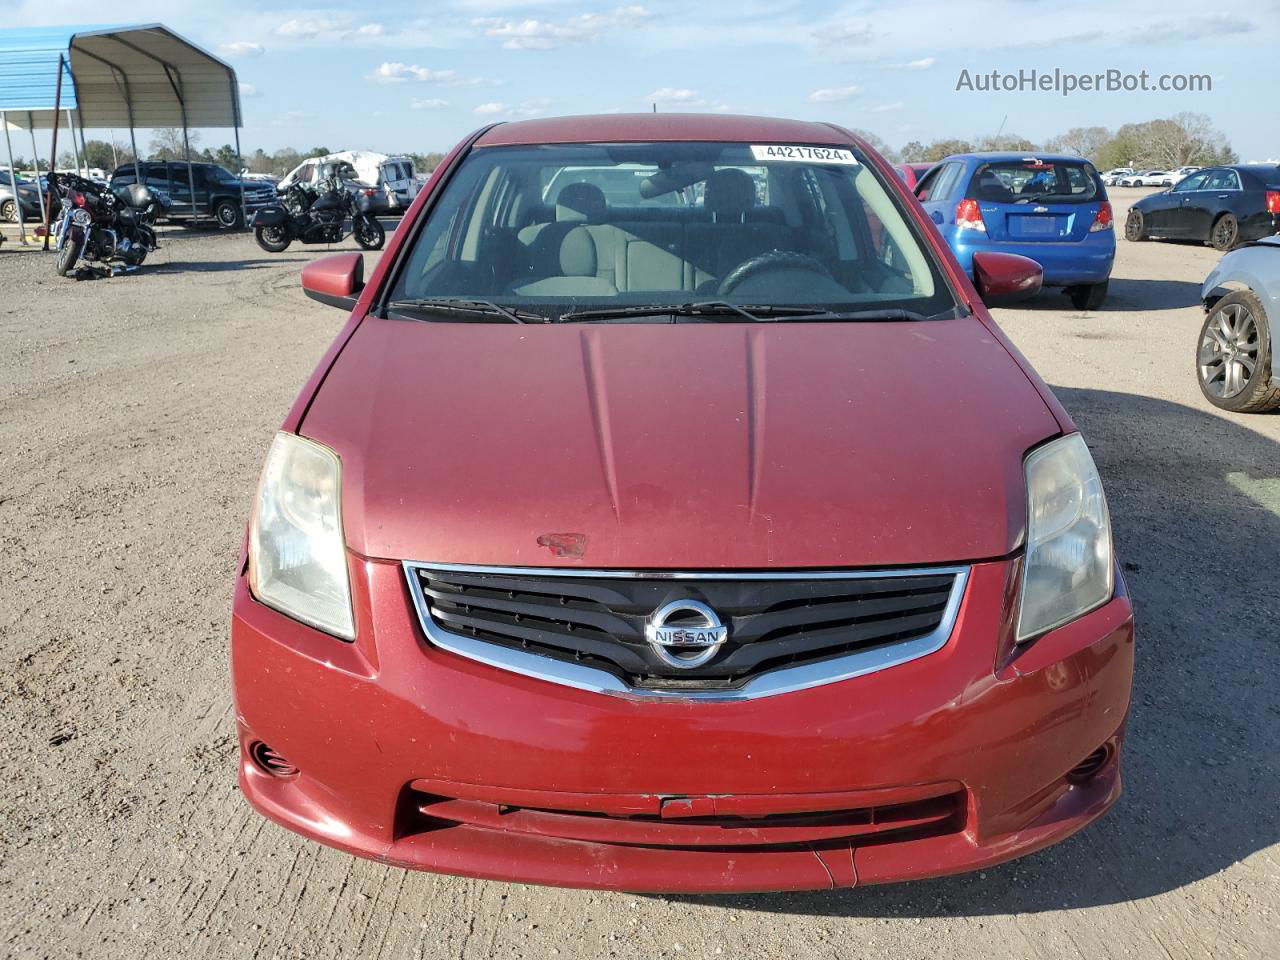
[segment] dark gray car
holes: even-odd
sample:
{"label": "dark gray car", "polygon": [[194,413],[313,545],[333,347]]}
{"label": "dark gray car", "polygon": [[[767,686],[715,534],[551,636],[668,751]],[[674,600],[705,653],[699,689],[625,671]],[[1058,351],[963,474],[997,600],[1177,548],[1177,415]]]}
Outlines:
{"label": "dark gray car", "polygon": [[1273,324],[1280,321],[1280,235],[1244,245],[1223,257],[1204,283],[1201,296],[1207,313],[1200,335],[1197,351],[1198,380],[1205,397],[1217,407],[1235,412],[1261,412],[1280,408],[1280,382],[1273,370]]}
{"label": "dark gray car", "polygon": [[[244,202],[250,218],[257,209],[276,202],[276,191],[270,183],[256,180],[242,180],[219,165],[210,163],[191,163],[189,172],[187,162],[143,161],[140,165],[143,172],[142,182],[152,191],[162,193],[171,200],[172,206],[166,217],[170,220],[196,220],[215,221],[218,226],[230,228],[242,226],[241,213],[241,189],[243,185]],[[112,175],[110,185],[113,190],[138,181],[134,163],[121,165]]]}
{"label": "dark gray car", "polygon": [[23,220],[40,219],[41,215],[40,198],[35,182],[17,177],[17,196],[15,200],[14,185],[7,170],[0,172],[0,220],[7,222],[18,222],[18,209],[22,210]]}

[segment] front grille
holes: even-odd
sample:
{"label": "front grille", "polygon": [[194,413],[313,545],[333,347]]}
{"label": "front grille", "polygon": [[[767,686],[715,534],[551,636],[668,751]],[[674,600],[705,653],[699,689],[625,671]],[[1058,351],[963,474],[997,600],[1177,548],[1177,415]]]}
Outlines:
{"label": "front grille", "polygon": [[[952,791],[905,802],[843,808],[806,809],[799,798],[793,811],[749,815],[719,814],[684,816],[677,812],[682,805],[700,809],[715,798],[653,799],[658,812],[622,814],[590,809],[558,809],[520,805],[478,798],[459,798],[436,792],[437,786],[429,781],[414,781],[406,797],[412,810],[403,827],[404,833],[422,833],[458,826],[560,840],[624,846],[755,851],[897,842],[957,832],[964,827],[965,792]],[[668,815],[673,806],[677,815]]]}
{"label": "front grille", "polygon": [[[632,687],[674,691],[731,690],[764,673],[868,650],[881,650],[929,635],[941,629],[959,573],[955,570],[851,575],[830,574],[773,578],[765,576],[687,575],[677,579],[661,576],[564,575],[516,571],[496,572],[410,567],[410,587],[419,592],[418,607],[436,630],[501,647],[603,670]],[[665,663],[645,637],[646,622],[657,609],[674,600],[696,600],[709,606],[728,629],[727,639],[706,663],[691,669]]]}

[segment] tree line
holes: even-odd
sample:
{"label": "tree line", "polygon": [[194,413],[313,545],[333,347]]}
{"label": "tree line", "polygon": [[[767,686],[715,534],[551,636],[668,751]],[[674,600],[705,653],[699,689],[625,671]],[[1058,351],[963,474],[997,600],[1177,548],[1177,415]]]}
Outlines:
{"label": "tree line", "polygon": [[1125,124],[1115,130],[1100,126],[1076,127],[1040,143],[1015,134],[977,137],[973,139],[939,139],[926,144],[915,139],[895,150],[873,135],[863,134],[875,148],[893,162],[931,163],[951,155],[979,151],[1003,151],[1059,153],[1084,157],[1103,170],[1126,166],[1141,169],[1172,169],[1182,166],[1207,166],[1239,162],[1239,158],[1222,133],[1216,129],[1206,114],[1184,112],[1168,118]]}
{"label": "tree line", "polygon": [[[896,150],[870,131],[856,131],[891,162],[936,162],[950,155],[989,150],[1061,153],[1082,156],[1103,170],[1126,166],[1149,169],[1171,169],[1188,165],[1205,166],[1238,162],[1238,155],[1206,114],[1183,112],[1169,118],[1126,124],[1114,130],[1101,126],[1076,127],[1040,143],[1012,133],[971,139],[937,139],[926,144],[914,139]],[[184,160],[189,143],[192,161],[216,163],[234,172],[241,168],[232,145],[199,148],[200,134],[193,130],[185,143],[180,128],[153,129],[146,161]],[[302,151],[288,147],[269,153],[259,148],[243,155],[243,163],[250,173],[283,176],[306,159],[335,152],[325,145]],[[86,165],[110,172],[117,165],[135,160],[130,145],[90,139],[84,146]],[[430,173],[444,157],[443,152],[407,153],[419,174]],[[71,151],[60,152],[58,167],[71,169],[76,164]],[[28,170],[34,165],[22,158],[15,158],[15,168]]]}

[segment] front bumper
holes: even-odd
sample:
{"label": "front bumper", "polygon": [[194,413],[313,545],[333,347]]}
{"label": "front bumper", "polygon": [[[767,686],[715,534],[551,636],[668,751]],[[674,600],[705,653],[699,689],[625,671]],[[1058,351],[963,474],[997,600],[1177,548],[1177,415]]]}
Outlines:
{"label": "front bumper", "polygon": [[[1010,655],[1014,562],[975,565],[951,640],[933,655],[879,673],[794,693],[735,703],[652,702],[579,691],[485,666],[430,647],[421,634],[399,565],[354,559],[352,569],[359,638],[347,645],[255,603],[240,577],[233,608],[232,645],[242,790],[257,810],[292,830],[345,851],[405,867],[520,882],[659,892],[712,892],[826,888],[909,879],[976,869],[1032,852],[1068,836],[1105,812],[1121,792],[1118,757],[1129,700],[1133,652],[1132,612],[1122,584],[1112,602]],[[299,770],[286,778],[267,773],[250,755],[263,742]],[[1071,782],[1066,773],[1102,746],[1109,760],[1086,782]]]}

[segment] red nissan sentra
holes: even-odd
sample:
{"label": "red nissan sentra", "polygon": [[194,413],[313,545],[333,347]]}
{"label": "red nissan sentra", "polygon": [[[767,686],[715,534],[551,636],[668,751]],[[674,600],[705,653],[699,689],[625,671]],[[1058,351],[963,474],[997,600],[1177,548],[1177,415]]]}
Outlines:
{"label": "red nissan sentra", "polygon": [[328,256],[302,271],[307,294],[352,312],[268,451],[235,591],[232,642],[242,790],[259,811],[286,827],[342,850],[405,867],[524,882],[643,891],[767,891],[894,881],[982,868],[1059,842],[1114,804],[1133,664],[1133,612],[1113,555],[1107,504],[1091,454],[1063,407],[991,320],[985,302],[1034,293],[1041,279],[1034,262],[998,252],[975,255],[976,290],[891,167],[849,131],[831,125],[745,117],[649,114],[536,120],[486,127],[458,146],[437,170],[366,282],[359,253]]}

